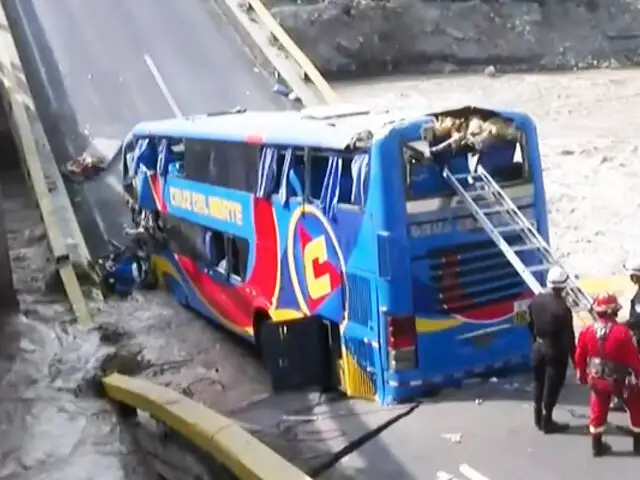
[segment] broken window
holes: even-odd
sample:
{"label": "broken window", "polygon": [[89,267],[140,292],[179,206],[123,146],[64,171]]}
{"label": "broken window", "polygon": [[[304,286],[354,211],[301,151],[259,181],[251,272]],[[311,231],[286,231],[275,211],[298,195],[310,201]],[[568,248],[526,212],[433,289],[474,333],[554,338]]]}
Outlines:
{"label": "broken window", "polygon": [[405,142],[402,147],[404,173],[407,199],[412,200],[433,196],[451,194],[451,188],[442,175],[442,168],[447,167],[454,175],[466,174],[475,169],[475,165],[481,165],[498,184],[502,185],[528,181],[529,177],[525,138],[515,127],[510,120],[490,112],[481,111],[478,115],[456,117],[440,116],[422,129],[420,138]]}
{"label": "broken window", "polygon": [[320,203],[321,207],[328,206],[328,210],[334,210],[337,204],[363,205],[368,185],[368,173],[369,155],[365,152],[345,152],[293,147],[278,150],[277,163],[278,175],[281,180],[278,190],[283,204],[287,198],[296,197],[302,197]]}
{"label": "broken window", "polygon": [[338,188],[337,197],[337,203],[346,204],[352,204],[353,179],[352,164],[354,157],[353,153],[341,152],[334,152],[318,150],[312,150],[309,155],[309,197],[314,200],[321,200],[323,192],[331,181],[327,175],[333,175]]}
{"label": "broken window", "polygon": [[228,270],[227,254],[226,250],[226,238],[224,233],[214,229],[207,228],[203,230],[203,244],[207,259],[207,267],[216,269],[226,275]]}
{"label": "broken window", "polygon": [[178,254],[183,255],[197,262],[208,262],[208,253],[205,249],[202,241],[203,231],[203,227],[198,225],[171,215],[168,215],[163,218],[164,222],[164,232],[168,242],[169,249]]}
{"label": "broken window", "polygon": [[260,160],[261,150],[259,146],[238,142],[230,142],[214,140],[202,140],[186,139],[184,149],[185,175],[191,180],[202,182],[217,186],[253,193],[256,189],[258,181],[258,168]]}
{"label": "broken window", "polygon": [[228,250],[230,261],[230,265],[229,272],[231,276],[240,281],[244,280],[247,272],[249,252],[249,243],[247,239],[240,237],[228,235]]}
{"label": "broken window", "polygon": [[250,246],[247,239],[228,234],[218,230],[201,226],[173,216],[166,216],[164,230],[170,250],[178,254],[183,255],[200,264],[202,268],[210,274],[216,271],[226,278],[230,277],[237,281],[243,281],[247,273]]}

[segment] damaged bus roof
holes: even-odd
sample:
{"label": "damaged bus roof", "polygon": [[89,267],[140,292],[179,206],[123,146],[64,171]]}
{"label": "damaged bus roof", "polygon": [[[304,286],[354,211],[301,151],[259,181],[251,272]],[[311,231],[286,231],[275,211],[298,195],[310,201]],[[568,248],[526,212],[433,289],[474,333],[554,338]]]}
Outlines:
{"label": "damaged bus roof", "polygon": [[425,109],[415,108],[375,108],[359,105],[340,104],[308,108],[300,111],[251,111],[237,110],[180,118],[141,122],[134,127],[128,137],[158,136],[163,137],[202,139],[213,139],[279,145],[303,145],[311,147],[341,150],[346,148],[365,132],[369,132],[374,136],[384,132],[384,130],[400,122],[417,121],[432,122],[436,117],[444,115],[461,116],[474,115],[502,116],[518,124],[528,116],[523,113],[493,110],[469,106],[440,112],[424,113]]}

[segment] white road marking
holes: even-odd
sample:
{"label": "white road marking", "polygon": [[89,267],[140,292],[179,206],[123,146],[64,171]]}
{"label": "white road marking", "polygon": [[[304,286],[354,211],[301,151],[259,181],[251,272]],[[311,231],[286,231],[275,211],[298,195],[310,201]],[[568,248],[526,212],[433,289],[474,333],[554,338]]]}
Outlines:
{"label": "white road marking", "polygon": [[467,477],[471,480],[489,480],[489,479],[468,465],[466,464],[461,464],[459,467],[459,472]]}
{"label": "white road marking", "polygon": [[436,480],[459,480],[454,476],[446,472],[442,471],[438,471],[436,474]]}
{"label": "white road marking", "polygon": [[160,72],[155,64],[153,60],[148,54],[144,54],[144,59],[150,71],[162,93],[165,99],[169,105],[176,117],[184,117],[175,100],[168,88]]}
{"label": "white road marking", "polygon": [[[467,464],[460,464],[459,467],[459,471],[466,479],[471,480],[489,480],[489,479]],[[461,480],[454,475],[441,470],[436,473],[436,480]]]}

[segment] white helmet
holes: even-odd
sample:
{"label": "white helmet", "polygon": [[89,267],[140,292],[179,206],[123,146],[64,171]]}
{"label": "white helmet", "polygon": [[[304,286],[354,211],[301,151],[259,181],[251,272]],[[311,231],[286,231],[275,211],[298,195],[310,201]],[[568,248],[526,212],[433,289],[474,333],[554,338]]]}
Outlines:
{"label": "white helmet", "polygon": [[631,275],[640,275],[640,258],[636,257],[627,261],[624,265],[624,269]]}
{"label": "white helmet", "polygon": [[565,288],[569,281],[569,276],[561,267],[557,266],[553,266],[548,272],[546,282],[548,288]]}

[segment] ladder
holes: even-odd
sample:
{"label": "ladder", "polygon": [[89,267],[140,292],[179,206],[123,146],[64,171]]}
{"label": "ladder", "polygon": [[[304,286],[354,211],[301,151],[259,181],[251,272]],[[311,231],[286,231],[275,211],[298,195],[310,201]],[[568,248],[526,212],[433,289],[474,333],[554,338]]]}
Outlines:
{"label": "ladder", "polygon": [[[535,295],[544,290],[534,274],[548,271],[552,267],[556,265],[564,269],[554,258],[549,246],[518,208],[481,165],[477,165],[473,173],[454,174],[447,168],[443,168],[443,175],[474,216],[496,244]],[[565,297],[571,308],[579,312],[591,312],[592,298],[582,290],[573,276],[569,274],[569,282],[565,292]],[[532,266],[526,266],[520,258],[518,252],[535,252],[542,262]],[[504,237],[506,233],[520,239],[515,245],[508,242]],[[459,181],[465,181],[469,185],[466,189]],[[496,220],[500,220],[500,225],[496,225]]]}

